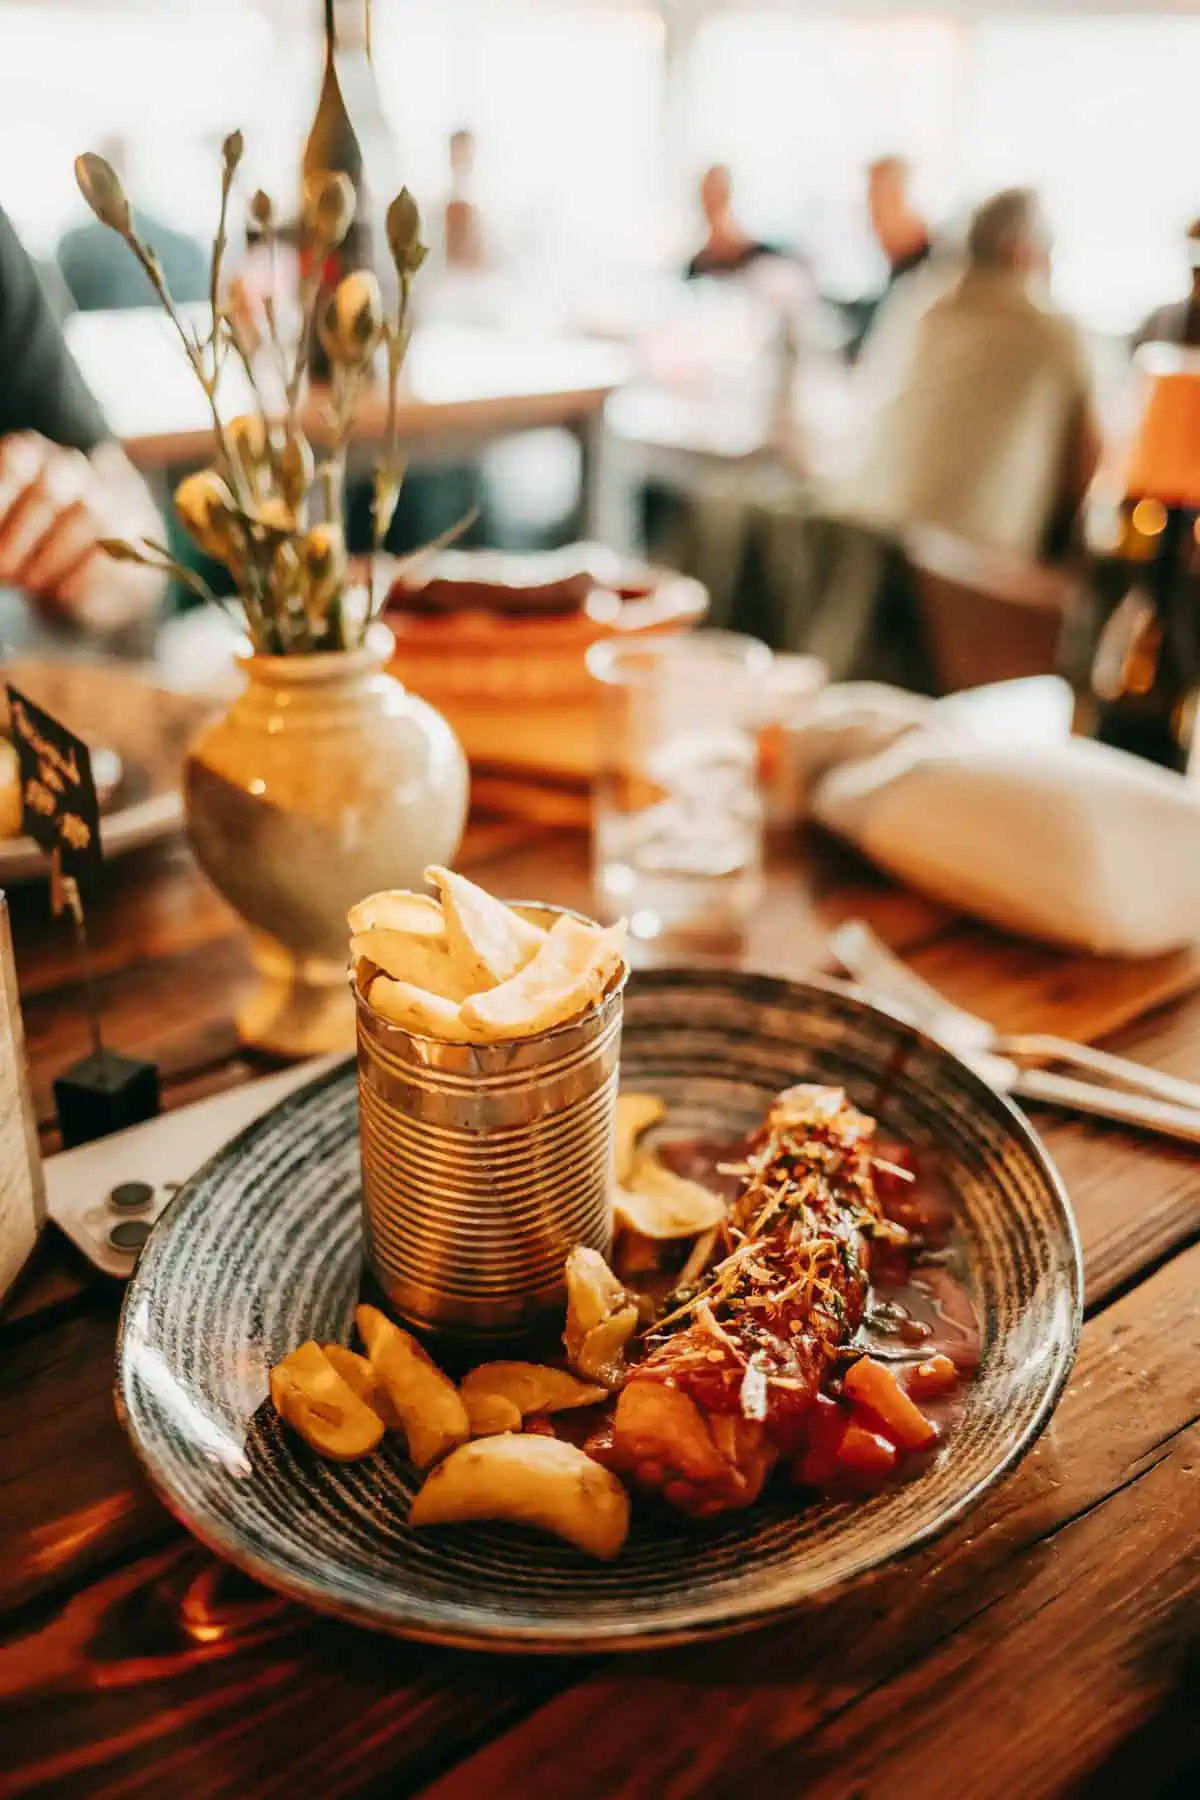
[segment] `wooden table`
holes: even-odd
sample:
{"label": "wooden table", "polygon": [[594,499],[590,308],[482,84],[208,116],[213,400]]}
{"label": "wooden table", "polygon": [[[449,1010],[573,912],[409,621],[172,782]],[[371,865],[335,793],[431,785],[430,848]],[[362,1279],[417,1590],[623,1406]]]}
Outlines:
{"label": "wooden table", "polygon": [[[414,467],[467,458],[488,444],[522,431],[549,426],[564,426],[579,435],[584,459],[584,506],[591,534],[602,535],[606,505],[601,468],[604,454],[603,413],[606,400],[627,378],[630,359],[621,348],[576,337],[515,333],[487,327],[429,324],[417,328],[407,360],[397,419],[399,438]],[[156,308],[75,314],[64,327],[69,347],[131,460],[148,475],[209,460],[212,417],[169,322]],[[386,431],[386,391],[382,381],[364,393],[356,418],[353,453],[361,458],[380,446]],[[222,376],[221,397],[227,417],[251,406],[250,387],[241,369],[230,363]],[[310,404],[304,424],[316,441],[323,435],[317,408]]]}
{"label": "wooden table", "polygon": [[[111,1363],[119,1291],[86,1268],[50,1230],[0,1321],[0,1795],[97,1800],[436,1795],[438,1800],[570,1795],[572,1800],[848,1797],[989,1800],[1072,1794],[1183,1795],[1200,1759],[1200,1553],[1200,1163],[1194,1150],[1044,1113],[1039,1121],[1075,1200],[1087,1265],[1087,1317],[1077,1369],[1050,1429],[1020,1469],[948,1538],[828,1609],[749,1637],[626,1660],[495,1659],[382,1639],[306,1613],[228,1570],[190,1540],[149,1494],[112,1413]],[[1008,1027],[1037,1026],[1105,1041],[1183,1076],[1200,1077],[1200,957],[1186,953],[1135,967],[1059,956],[954,920],[827,846],[811,843],[777,857],[748,952],[751,963],[797,974],[820,967],[829,926],[857,912],[947,993]],[[170,1106],[245,1078],[252,1070],[233,1038],[233,1007],[250,971],[244,937],[177,845],[118,863],[95,923],[96,955],[113,1042],[159,1060]],[[39,1112],[49,1146],[49,1079],[83,1047],[70,947],[47,921],[44,895],[32,888],[12,895],[14,931]],[[584,841],[517,824],[475,826],[461,861],[493,887],[578,904],[587,900]]]}

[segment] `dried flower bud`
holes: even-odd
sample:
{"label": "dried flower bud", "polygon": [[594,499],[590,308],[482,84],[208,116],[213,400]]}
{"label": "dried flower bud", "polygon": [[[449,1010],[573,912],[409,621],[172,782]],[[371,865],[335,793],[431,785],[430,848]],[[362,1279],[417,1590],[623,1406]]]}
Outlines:
{"label": "dried flower bud", "polygon": [[264,190],[260,189],[254,193],[249,204],[250,218],[261,231],[269,231],[274,225],[274,206],[271,198]]}
{"label": "dried flower bud", "polygon": [[257,413],[249,413],[233,418],[225,428],[225,435],[231,456],[235,459],[253,494],[258,495],[265,491],[270,479],[271,463],[267,434],[262,418]]}
{"label": "dried flower bud", "polygon": [[333,363],[347,367],[358,367],[368,360],[379,342],[383,324],[383,305],[379,282],[372,271],[360,270],[345,276],[322,305],[318,319],[318,333],[322,346]]}
{"label": "dried flower bud", "polygon": [[199,547],[220,560],[227,561],[236,553],[237,546],[234,531],[234,504],[232,494],[222,477],[213,469],[205,469],[185,477],[175,491],[175,505],[178,516]]}
{"label": "dried flower bud", "polygon": [[306,179],[302,211],[304,228],[321,248],[334,248],[342,242],[354,218],[356,198],[352,182],[346,174],[340,173],[320,173]]}
{"label": "dried flower bud", "polygon": [[84,199],[99,221],[127,239],[132,232],[133,224],[130,206],[119,178],[110,164],[98,154],[89,152],[75,158],[74,168],[77,184]]}
{"label": "dried flower bud", "polygon": [[231,447],[238,454],[253,462],[259,462],[267,456],[267,434],[262,418],[257,413],[247,413],[236,417],[229,422],[226,428],[226,435]]}
{"label": "dried flower bud", "polygon": [[307,496],[314,476],[315,466],[313,452],[307,439],[297,427],[289,430],[277,457],[277,473],[280,487],[285,500],[298,513]]}
{"label": "dried flower bud", "polygon": [[301,544],[301,559],[305,590],[305,605],[309,618],[315,621],[322,618],[344,583],[347,569],[346,547],[341,527],[336,521],[328,521],[310,527]]}
{"label": "dried flower bud", "polygon": [[417,272],[427,255],[427,250],[420,240],[421,223],[419,209],[410,191],[405,186],[391,203],[386,214],[386,233],[391,254],[398,273],[411,275]]}
{"label": "dried flower bud", "polygon": [[222,142],[222,160],[224,179],[230,183],[244,153],[244,135],[239,128],[228,134]]}
{"label": "dried flower bud", "polygon": [[255,508],[254,515],[255,522],[271,533],[290,533],[294,531],[296,522],[293,510],[283,498],[273,495],[265,499]]}

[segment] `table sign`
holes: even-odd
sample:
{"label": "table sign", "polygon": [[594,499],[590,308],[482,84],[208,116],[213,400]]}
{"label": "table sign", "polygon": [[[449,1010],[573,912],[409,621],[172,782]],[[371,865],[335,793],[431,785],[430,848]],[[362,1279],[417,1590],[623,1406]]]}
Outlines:
{"label": "table sign", "polygon": [[89,1055],[66,1070],[53,1084],[63,1144],[68,1149],[155,1116],[161,1107],[156,1066],[112,1051],[103,1042],[100,1010],[91,964],[83,900],[99,891],[103,861],[98,799],[88,746],[45,710],[8,683],[10,730],[21,768],[23,828],[51,858],[51,903],[55,918],[68,911],[73,924],[92,1045]]}
{"label": "table sign", "polygon": [[0,1300],[9,1289],[34,1246],[46,1214],[42,1170],[30,1086],[5,896],[0,892]]}

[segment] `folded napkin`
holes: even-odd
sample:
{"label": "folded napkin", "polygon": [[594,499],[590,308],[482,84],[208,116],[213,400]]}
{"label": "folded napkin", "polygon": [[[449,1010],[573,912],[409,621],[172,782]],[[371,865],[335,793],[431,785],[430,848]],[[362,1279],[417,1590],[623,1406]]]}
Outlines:
{"label": "folded napkin", "polygon": [[826,689],[789,731],[790,747],[813,818],[850,842],[902,882],[1005,929],[1103,954],[1152,955],[1200,938],[1200,792],[1186,779],[1089,740],[1044,734],[1024,743],[998,738],[992,720],[975,729],[962,697],[936,703],[873,685],[849,684]]}

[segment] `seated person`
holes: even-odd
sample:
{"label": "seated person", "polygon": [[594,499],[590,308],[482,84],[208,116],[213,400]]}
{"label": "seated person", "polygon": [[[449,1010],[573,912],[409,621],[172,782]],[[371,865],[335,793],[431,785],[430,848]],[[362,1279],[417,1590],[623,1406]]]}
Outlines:
{"label": "seated person", "polygon": [[712,165],[701,176],[699,195],[707,229],[706,241],[687,264],[685,278],[691,280],[705,276],[737,274],[761,258],[783,255],[779,247],[751,237],[741,226],[734,214],[731,170],[725,165]]}
{"label": "seated person", "polygon": [[[64,234],[55,253],[62,279],[77,310],[128,309],[159,304],[151,283],[124,243],[97,219],[90,219]],[[139,235],[157,254],[170,292],[178,304],[206,301],[209,294],[209,262],[206,250],[192,239],[138,208],[134,209]],[[125,184],[126,146],[112,139],[103,148],[104,154]]]}
{"label": "seated person", "polygon": [[935,525],[975,543],[1032,559],[1062,550],[1099,458],[1100,443],[1086,345],[1076,324],[1047,300],[1051,245],[1039,201],[1028,189],[1001,192],[978,208],[968,230],[964,273],[911,324],[903,359],[862,424],[863,453],[840,498],[846,512],[895,533],[916,524]]}
{"label": "seated person", "polygon": [[1190,347],[1200,347],[1200,217],[1189,226],[1185,241],[1190,273],[1190,291],[1184,298],[1155,309],[1140,326],[1134,338],[1135,347],[1152,342],[1161,342]]}
{"label": "seated person", "polygon": [[95,630],[117,629],[153,610],[165,586],[156,572],[108,559],[97,547],[99,537],[161,536],[162,526],[144,483],[107,432],[104,418],[70,356],[34,267],[5,214],[0,210],[0,587],[18,587],[50,611]]}

